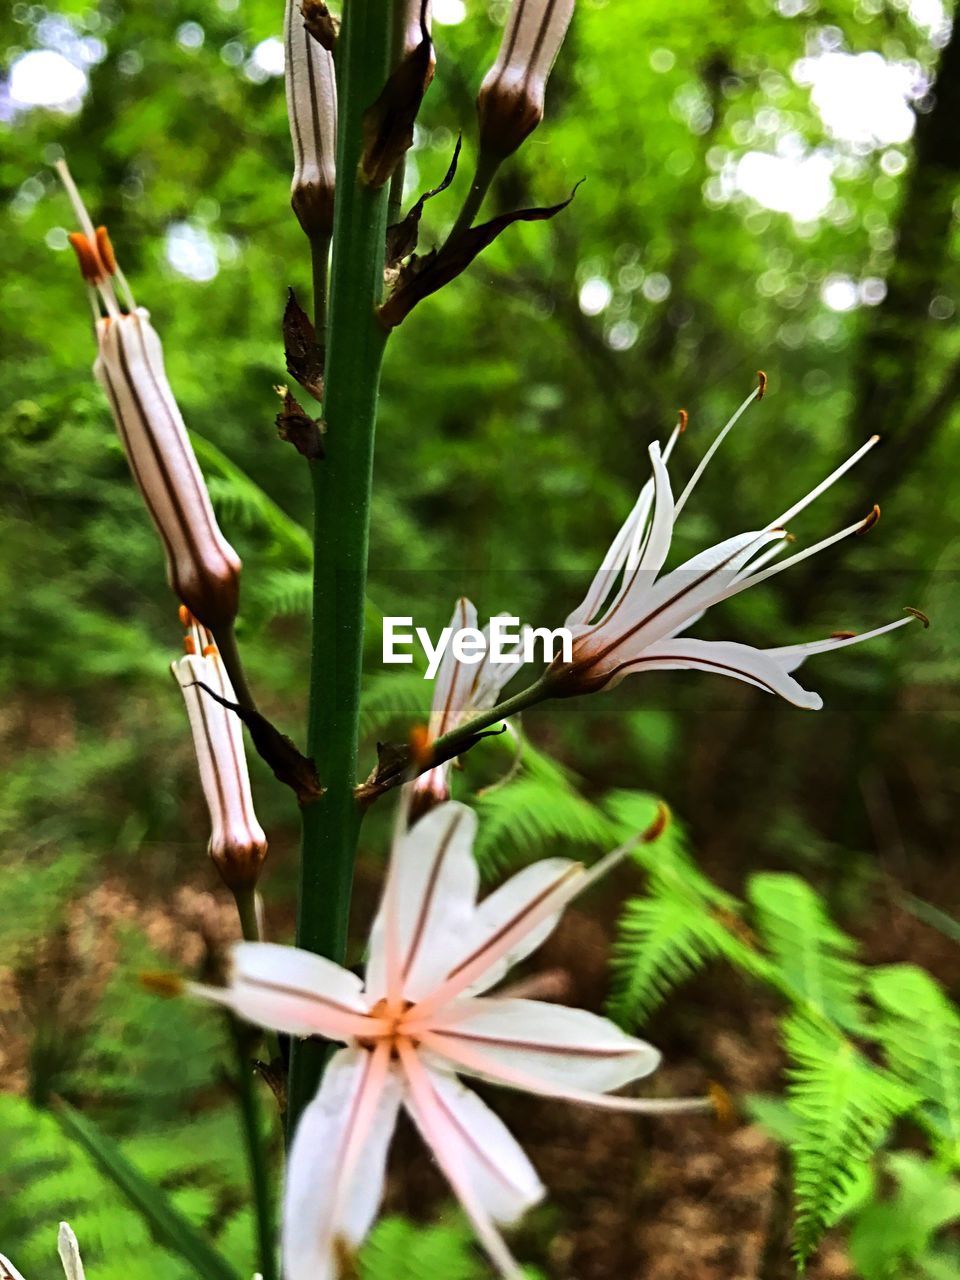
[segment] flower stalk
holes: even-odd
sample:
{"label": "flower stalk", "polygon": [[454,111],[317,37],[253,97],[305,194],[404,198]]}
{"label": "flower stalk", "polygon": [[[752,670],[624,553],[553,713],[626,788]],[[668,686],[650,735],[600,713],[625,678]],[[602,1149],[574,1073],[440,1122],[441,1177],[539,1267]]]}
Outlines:
{"label": "flower stalk", "polygon": [[[360,817],[354,798],[372,462],[379,377],[386,336],[373,315],[382,290],[388,188],[363,186],[356,177],[362,149],[364,112],[380,95],[389,70],[393,24],[389,0],[355,0],[347,8],[337,50],[339,111],[338,188],[335,203],[324,417],[327,423],[326,458],[312,468],[315,502],[314,622],[308,719],[308,745],[326,789],[317,801],[304,809],[297,934],[298,946],[340,962],[346,950],[348,914]],[[302,1111],[315,1093],[327,1052],[316,1041],[293,1044],[288,1091],[288,1131],[293,1134]]]}

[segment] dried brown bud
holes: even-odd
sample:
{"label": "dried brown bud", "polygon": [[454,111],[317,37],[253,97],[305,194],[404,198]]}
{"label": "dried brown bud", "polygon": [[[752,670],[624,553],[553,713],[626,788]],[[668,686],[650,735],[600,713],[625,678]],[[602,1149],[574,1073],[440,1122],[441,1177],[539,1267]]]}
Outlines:
{"label": "dried brown bud", "polygon": [[319,421],[309,416],[286,386],[279,386],[275,388],[282,401],[282,406],[276,417],[276,426],[280,439],[292,444],[301,455],[312,461],[322,458],[324,454],[323,437],[324,425]]}
{"label": "dried brown bud", "polygon": [[283,336],[287,371],[305,390],[319,402],[323,401],[324,387],[324,352],[317,342],[315,328],[309,317],[299,305],[293,289],[289,289],[283,320]]}
{"label": "dried brown bud", "polygon": [[[432,78],[435,62],[428,20],[429,8],[427,0],[421,0],[417,6],[415,42],[408,47],[406,34],[401,55],[376,101],[365,111],[363,122],[363,149],[359,166],[359,175],[362,183],[374,188],[382,187],[392,176],[397,166],[413,142],[414,124],[427,88]],[[414,28],[411,20],[403,28],[408,33]]]}
{"label": "dried brown bud", "polygon": [[300,7],[304,26],[311,37],[315,40],[326,50],[333,53],[339,34],[340,20],[330,13],[328,6],[321,0],[302,0]]}
{"label": "dried brown bud", "polygon": [[335,162],[337,119],[337,102],[334,66],[331,53],[307,32],[297,0],[286,0],[284,37],[285,43],[285,79],[288,116],[294,155],[294,171],[291,189],[291,204],[304,232],[309,236],[328,236],[332,233],[335,178]]}
{"label": "dried brown bud", "polygon": [[497,59],[482,83],[477,100],[481,150],[487,154],[502,159],[514,152],[543,119],[547,79],[558,54],[574,10],[574,0],[513,0]]}

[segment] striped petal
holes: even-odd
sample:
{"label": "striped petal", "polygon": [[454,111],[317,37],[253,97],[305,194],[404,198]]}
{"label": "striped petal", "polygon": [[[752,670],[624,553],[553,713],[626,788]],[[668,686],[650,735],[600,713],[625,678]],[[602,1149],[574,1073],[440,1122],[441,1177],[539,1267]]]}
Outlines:
{"label": "striped petal", "polygon": [[337,98],[333,55],[308,34],[305,28],[299,0],[286,0],[284,28],[286,101],[294,158],[294,170],[291,188],[291,205],[307,235],[329,236],[332,231],[336,169]]}
{"label": "striped petal", "polygon": [[382,1198],[388,1149],[395,1126],[402,1093],[400,1079],[389,1063],[389,1052],[384,1045],[383,1055],[360,1049],[342,1049],[329,1062],[318,1093],[300,1118],[287,1166],[283,1221],[283,1255],[286,1280],[336,1280],[343,1248],[356,1249],[369,1230]]}
{"label": "striped petal", "polygon": [[[434,1052],[447,1053],[455,1067],[503,1083],[511,1083],[510,1074],[518,1071],[537,1082],[536,1093],[567,1089],[604,1093],[651,1074],[658,1066],[661,1054],[646,1042],[627,1035],[607,1019],[581,1010],[530,999],[467,999],[448,1006],[433,1017],[428,1045]],[[481,1056],[486,1066],[479,1069],[469,1066]],[[470,1051],[477,1051],[478,1058],[470,1059]]]}
{"label": "striped petal", "polygon": [[821,697],[814,692],[806,690],[788,674],[788,668],[767,652],[739,643],[706,641],[680,637],[655,643],[645,647],[639,656],[607,667],[606,671],[609,687],[613,687],[629,674],[657,670],[703,670],[737,679],[779,696],[803,709],[818,710],[823,706]]}
{"label": "striped petal", "polygon": [[381,1023],[367,1015],[368,1004],[363,994],[361,979],[329,960],[298,948],[268,943],[244,942],[235,944],[231,951],[232,966],[229,984],[223,988],[197,985],[191,988],[195,994],[225,1006],[247,1021],[266,1028],[297,1036],[319,1035],[336,1041],[372,1033]]}
{"label": "striped petal", "polygon": [[466,806],[450,801],[430,811],[409,830],[396,835],[381,907],[371,932],[366,977],[366,993],[372,1004],[384,996],[399,1005],[403,999],[417,1000],[445,976],[461,948],[475,908],[479,877],[472,850],[476,827],[476,815]]}
{"label": "striped petal", "polygon": [[76,1236],[69,1224],[61,1221],[59,1228],[58,1237],[58,1252],[67,1280],[85,1280],[85,1275]]}
{"label": "striped petal", "polygon": [[8,1258],[0,1253],[0,1280],[25,1280],[22,1275]]}

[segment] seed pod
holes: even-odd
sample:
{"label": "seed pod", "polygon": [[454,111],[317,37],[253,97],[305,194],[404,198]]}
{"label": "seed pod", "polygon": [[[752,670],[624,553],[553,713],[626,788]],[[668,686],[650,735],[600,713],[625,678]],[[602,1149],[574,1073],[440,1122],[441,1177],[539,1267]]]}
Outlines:
{"label": "seed pod", "polygon": [[[238,610],[240,559],[220,531],[186,428],[166,376],[161,342],[145,309],[137,307],[124,276],[117,265],[106,229],[95,229],[63,162],[56,166],[84,230],[70,237],[91,293],[98,350],[93,372],[106,392],[130,467],[165,549],[168,581],[176,594],[205,625],[215,628],[233,621]],[[122,310],[114,286],[125,302]],[[98,298],[107,315],[100,316]]]}
{"label": "seed pod", "polygon": [[496,61],[482,82],[477,101],[481,152],[502,159],[513,153],[539,124],[544,116],[546,83],[562,43],[574,10],[574,0],[513,0]]}
{"label": "seed pod", "polygon": [[286,0],[284,37],[285,41],[285,77],[287,108],[294,156],[294,170],[291,188],[291,204],[304,232],[309,236],[329,236],[332,231],[336,168],[337,99],[333,55],[306,31],[298,0]]}

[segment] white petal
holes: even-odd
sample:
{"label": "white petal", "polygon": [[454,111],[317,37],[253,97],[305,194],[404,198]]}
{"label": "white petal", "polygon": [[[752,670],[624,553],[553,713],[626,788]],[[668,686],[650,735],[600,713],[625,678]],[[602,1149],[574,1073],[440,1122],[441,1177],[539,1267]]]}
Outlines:
{"label": "white petal", "polygon": [[806,658],[822,653],[830,652],[866,641],[916,621],[915,616],[909,616],[866,632],[848,636],[831,637],[821,640],[764,650],[768,655],[776,660],[785,671],[791,672],[797,669]]}
{"label": "white petal", "polygon": [[[434,686],[429,727],[429,735],[432,740],[447,732],[458,724],[469,701],[473,688],[478,666],[460,663],[455,656],[452,642],[447,645],[441,659]],[[476,629],[478,621],[477,610],[471,601],[462,596],[456,603],[449,625],[453,633],[468,628]]]}
{"label": "white petal", "polygon": [[[461,804],[449,802],[430,811],[409,830],[395,838],[382,904],[371,933],[365,986],[371,1004],[387,995],[417,1000],[445,976],[460,950],[474,910],[479,879],[472,851],[477,819],[473,811]],[[395,982],[398,992],[389,991]]]}
{"label": "white petal", "polygon": [[[654,1072],[660,1061],[660,1053],[647,1043],[626,1034],[607,1019],[582,1010],[532,1000],[492,998],[463,1000],[446,1007],[431,1019],[430,1049],[443,1053],[445,1045],[453,1051],[475,1049],[491,1066],[471,1073],[511,1083],[492,1068],[502,1068],[506,1076],[515,1069],[544,1082],[545,1092],[554,1087],[605,1093]],[[456,1067],[470,1070],[469,1066],[459,1060]]]}
{"label": "white petal", "polygon": [[[461,948],[454,968],[485,945],[507,925],[567,874],[576,864],[568,858],[542,859],[521,870],[480,902],[462,939]],[[558,909],[522,938],[468,989],[472,993],[485,991],[500,981],[511,968],[536,950],[554,930],[562,912]]]}
{"label": "white petal", "polygon": [[428,1116],[442,1132],[442,1146],[437,1149],[424,1122],[425,1096],[415,1097],[411,1091],[406,1103],[415,1122],[443,1168],[454,1165],[463,1172],[483,1209],[498,1223],[508,1225],[517,1222],[524,1212],[543,1197],[544,1189],[537,1174],[523,1150],[500,1119],[476,1094],[448,1072],[425,1069],[432,1099],[425,1105]]}
{"label": "white petal", "polygon": [[76,1236],[69,1224],[61,1221],[59,1228],[58,1237],[58,1251],[67,1280],[85,1280],[84,1270]]}
{"label": "white petal", "polygon": [[24,1277],[4,1255],[0,1255],[0,1280],[24,1280]]}
{"label": "white petal", "polygon": [[[288,1161],[284,1202],[283,1251],[286,1280],[335,1280],[334,1242],[341,1237],[350,1247],[357,1247],[371,1226],[382,1196],[387,1152],[396,1121],[402,1090],[397,1074],[390,1070],[382,1080],[373,1080],[374,1054],[360,1048],[339,1051],[328,1064],[318,1094],[301,1115]],[[351,1145],[360,1152],[344,1182],[344,1162]]]}
{"label": "white petal", "polygon": [[703,670],[735,678],[782,697],[796,706],[811,710],[820,710],[823,704],[819,695],[802,687],[777,660],[766,652],[744,644],[678,638],[658,642],[647,646],[639,657],[624,663],[610,680],[610,688],[628,675],[636,672],[660,670]]}
{"label": "white petal", "polygon": [[[669,475],[658,444],[654,441],[649,450],[653,474],[655,495],[652,520],[646,542],[641,554],[632,553],[628,563],[629,568],[637,567],[640,572],[655,575],[659,573],[669,552],[674,522],[674,504]],[[636,552],[640,550],[637,545]]]}
{"label": "white petal", "polygon": [[298,948],[269,943],[242,942],[231,948],[232,970],[229,985],[223,988],[196,986],[192,988],[196,994],[227,1006],[244,1019],[258,1025],[296,1036],[320,1035],[330,1039],[344,1040],[372,1029],[361,979],[329,960]]}

